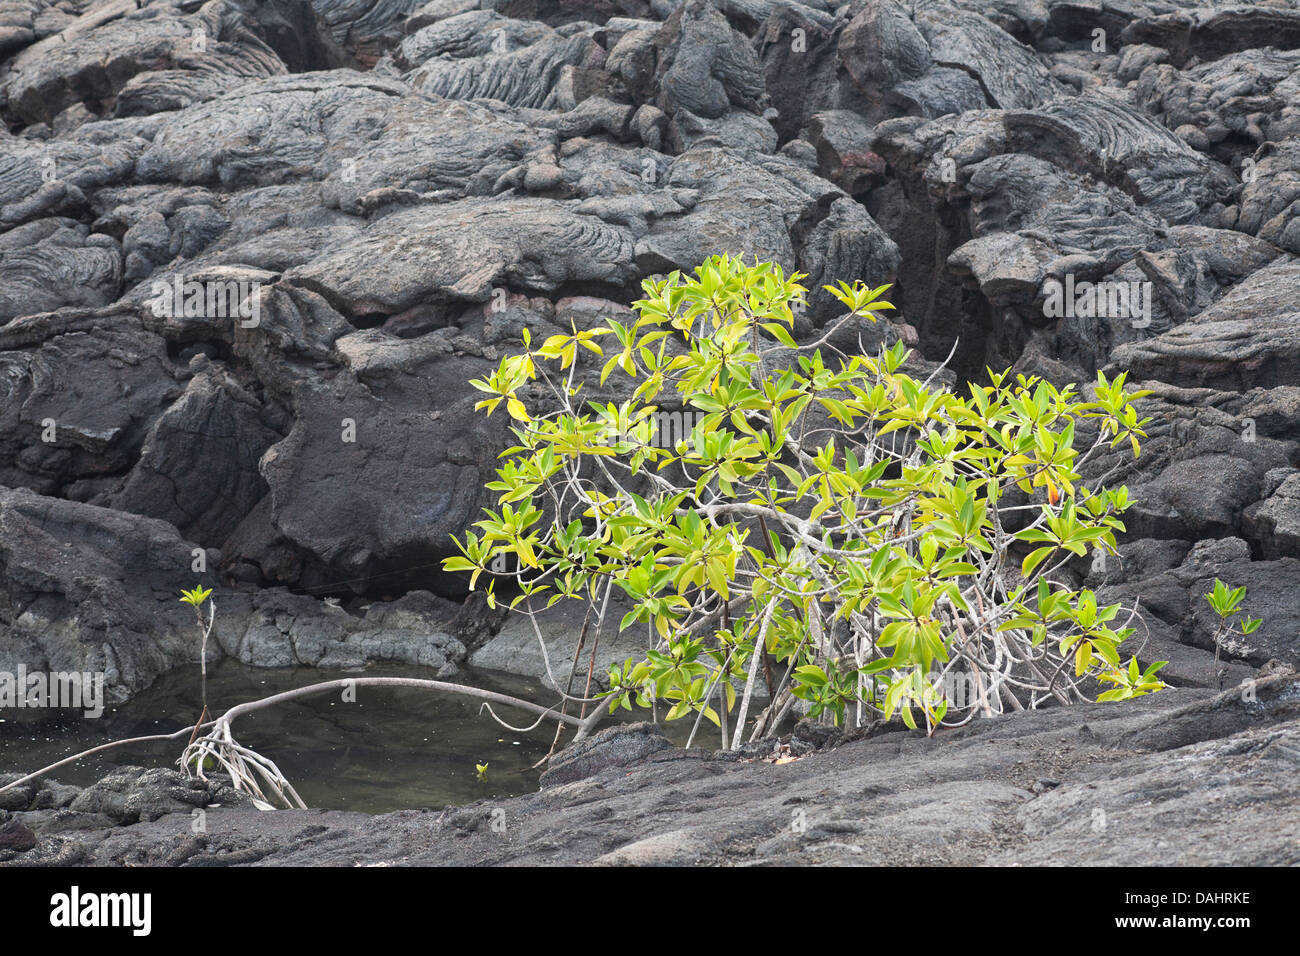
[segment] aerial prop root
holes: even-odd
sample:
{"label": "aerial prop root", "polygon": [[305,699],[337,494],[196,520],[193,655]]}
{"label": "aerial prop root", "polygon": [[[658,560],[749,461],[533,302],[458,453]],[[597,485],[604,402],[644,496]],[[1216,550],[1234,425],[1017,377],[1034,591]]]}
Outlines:
{"label": "aerial prop root", "polygon": [[[260,809],[273,809],[277,805],[289,808],[307,808],[304,802],[273,761],[238,742],[233,735],[232,724],[239,717],[298,698],[351,690],[360,687],[407,687],[466,696],[484,701],[484,705],[495,704],[517,708],[537,715],[540,721],[551,717],[576,728],[575,741],[583,739],[608,714],[608,700],[604,701],[587,717],[581,718],[562,712],[558,706],[546,707],[526,700],[463,684],[411,678],[357,677],[320,682],[236,705],[215,719],[171,733],[129,738],[105,743],[65,758],[1,787],[0,793],[38,779],[59,768],[100,752],[124,746],[190,738],[177,763],[192,776],[206,780],[206,773],[215,768],[231,775],[235,789],[249,794]],[[503,723],[489,707],[492,718]]]}

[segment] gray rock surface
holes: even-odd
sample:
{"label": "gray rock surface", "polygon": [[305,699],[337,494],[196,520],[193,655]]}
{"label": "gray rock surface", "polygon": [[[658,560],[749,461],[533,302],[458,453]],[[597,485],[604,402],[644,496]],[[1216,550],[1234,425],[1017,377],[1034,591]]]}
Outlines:
{"label": "gray rock surface", "polygon": [[[0,842],[0,862],[16,865],[335,865],[888,865],[1294,865],[1300,861],[1300,823],[1293,811],[1295,774],[1300,753],[1300,684],[1294,675],[1260,678],[1217,696],[1203,691],[1174,691],[1125,706],[1093,705],[1009,715],[928,739],[896,730],[778,763],[754,757],[673,749],[652,724],[615,727],[570,750],[547,775],[539,793],[441,811],[407,810],[376,817],[333,811],[208,810],[204,835],[191,832],[189,811],[125,827],[59,831],[37,812],[13,815],[31,834]],[[100,785],[77,796],[71,806],[120,812],[120,795]],[[141,813],[142,820],[161,806],[151,803]]]}

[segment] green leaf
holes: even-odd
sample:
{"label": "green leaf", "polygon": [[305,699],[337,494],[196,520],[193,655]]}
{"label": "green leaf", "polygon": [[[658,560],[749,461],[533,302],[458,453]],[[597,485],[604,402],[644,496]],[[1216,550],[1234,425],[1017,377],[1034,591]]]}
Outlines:
{"label": "green leaf", "polygon": [[824,671],[819,666],[809,664],[801,666],[795,669],[794,674],[802,683],[813,686],[819,687],[824,686],[828,683],[829,679]]}
{"label": "green leaf", "polygon": [[1027,556],[1022,563],[1021,573],[1024,577],[1028,578],[1039,565],[1050,555],[1057,549],[1049,546],[1036,549]]}

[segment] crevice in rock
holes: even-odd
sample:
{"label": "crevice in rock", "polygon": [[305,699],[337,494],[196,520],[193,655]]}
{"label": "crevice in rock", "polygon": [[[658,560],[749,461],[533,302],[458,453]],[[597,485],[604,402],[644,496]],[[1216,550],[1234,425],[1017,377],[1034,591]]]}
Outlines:
{"label": "crevice in rock", "polygon": [[928,193],[917,194],[906,182],[897,178],[872,191],[864,204],[872,217],[899,247],[901,258],[895,287],[889,297],[899,310],[899,317],[918,330],[920,352],[929,361],[944,361],[957,343],[950,366],[961,382],[983,378],[984,365],[996,357],[991,353],[992,310],[978,290],[969,289],[947,267],[947,256],[970,237],[964,218],[951,208],[939,205]]}

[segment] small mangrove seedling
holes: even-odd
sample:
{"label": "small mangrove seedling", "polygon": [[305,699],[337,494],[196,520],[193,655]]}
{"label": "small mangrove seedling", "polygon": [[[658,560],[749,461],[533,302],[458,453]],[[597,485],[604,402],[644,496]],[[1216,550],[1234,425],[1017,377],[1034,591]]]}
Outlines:
{"label": "small mangrove seedling", "polygon": [[[1213,590],[1205,595],[1207,601],[1218,616],[1219,621],[1213,636],[1215,651],[1215,678],[1222,690],[1222,676],[1219,672],[1219,665],[1223,640],[1232,633],[1244,637],[1254,633],[1262,623],[1262,619],[1250,619],[1239,609],[1246,595],[1246,587],[1242,586],[1232,589],[1216,577]],[[1235,614],[1240,620],[1234,624],[1232,620]]]}
{"label": "small mangrove seedling", "polygon": [[[215,617],[215,600],[208,604],[209,613],[206,625],[203,619],[202,607],[212,593],[212,589],[199,585],[190,590],[182,589],[180,601],[191,605],[195,609],[196,618],[201,634],[201,696],[203,711],[207,711],[206,690],[206,648]],[[202,723],[202,715],[199,722]]]}

